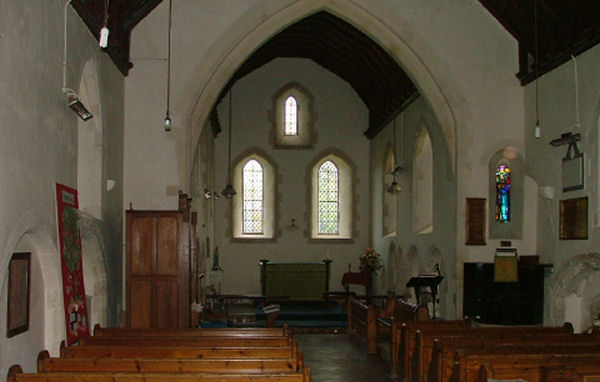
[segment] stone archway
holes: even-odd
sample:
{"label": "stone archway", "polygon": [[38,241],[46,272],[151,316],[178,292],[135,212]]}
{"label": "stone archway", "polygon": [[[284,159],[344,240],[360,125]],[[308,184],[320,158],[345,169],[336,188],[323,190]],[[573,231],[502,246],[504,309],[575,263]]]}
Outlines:
{"label": "stone archway", "polygon": [[[201,129],[208,117],[212,106],[225,85],[235,71],[255,49],[284,28],[313,13],[320,11],[327,11],[349,22],[367,34],[388,52],[405,69],[423,96],[428,100],[443,130],[443,134],[452,164],[449,169],[454,173],[457,109],[464,116],[470,115],[459,85],[425,40],[419,36],[417,31],[410,29],[410,23],[396,25],[398,30],[394,30],[383,22],[377,14],[384,14],[385,10],[375,4],[362,6],[348,0],[329,1],[321,0],[303,0],[280,8],[259,4],[237,21],[235,28],[231,28],[219,38],[205,56],[207,58],[195,67],[191,77],[193,80],[182,93],[181,99],[192,99],[189,108],[191,135],[191,142],[198,142]],[[406,40],[402,29],[406,29],[407,34],[411,36],[410,41]],[[456,107],[451,106],[452,99],[456,102]],[[435,79],[433,73],[440,77]]]}
{"label": "stone archway", "polygon": [[554,274],[550,286],[551,308],[551,316],[552,324],[559,325],[567,321],[573,324],[575,331],[579,332],[590,326],[592,322],[592,314],[597,314],[600,306],[600,253],[595,253],[578,255],[568,261]]}

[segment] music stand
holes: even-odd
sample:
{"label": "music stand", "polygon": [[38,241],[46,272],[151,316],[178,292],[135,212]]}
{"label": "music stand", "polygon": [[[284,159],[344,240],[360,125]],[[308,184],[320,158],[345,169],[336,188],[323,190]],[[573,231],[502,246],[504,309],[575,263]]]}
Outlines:
{"label": "music stand", "polygon": [[426,275],[419,275],[410,279],[406,285],[408,287],[413,287],[417,301],[417,305],[421,306],[421,295],[424,293],[421,288],[429,288],[432,298],[433,302],[433,306],[432,319],[436,319],[436,312],[438,308],[437,304],[438,304],[436,297],[438,293],[438,286],[443,279],[443,277],[439,275]]}

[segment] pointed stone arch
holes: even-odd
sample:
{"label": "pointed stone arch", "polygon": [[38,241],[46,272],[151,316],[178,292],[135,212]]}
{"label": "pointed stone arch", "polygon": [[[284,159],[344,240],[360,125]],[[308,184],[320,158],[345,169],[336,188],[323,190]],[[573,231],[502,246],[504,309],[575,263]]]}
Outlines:
{"label": "pointed stone arch", "polygon": [[[406,34],[394,30],[377,15],[385,15],[385,9],[376,5],[362,6],[353,1],[347,0],[328,1],[322,0],[306,0],[295,2],[281,8],[275,8],[266,4],[258,4],[240,18],[238,22],[215,42],[202,62],[198,64],[191,77],[194,79],[182,93],[182,99],[191,99],[188,110],[192,142],[197,142],[202,128],[220,92],[238,67],[250,56],[255,49],[286,27],[309,15],[319,11],[327,11],[352,24],[364,32],[390,54],[407,72],[421,93],[431,105],[443,131],[451,162],[451,174],[455,173],[457,110],[467,118],[470,114],[464,102],[464,97],[455,79],[448,71],[424,38],[420,37],[417,31],[410,29],[410,22],[403,25],[395,25],[395,28],[406,29]],[[410,40],[405,38],[410,35]]]}

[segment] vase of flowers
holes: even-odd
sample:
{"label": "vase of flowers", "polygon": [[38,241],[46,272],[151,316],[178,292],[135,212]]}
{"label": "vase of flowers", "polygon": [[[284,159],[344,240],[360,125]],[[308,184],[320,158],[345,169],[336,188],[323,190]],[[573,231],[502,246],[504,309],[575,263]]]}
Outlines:
{"label": "vase of flowers", "polygon": [[360,262],[359,268],[361,272],[366,273],[371,273],[376,275],[379,270],[382,269],[382,263],[381,259],[380,254],[376,252],[371,248],[367,248],[364,252],[359,258]]}

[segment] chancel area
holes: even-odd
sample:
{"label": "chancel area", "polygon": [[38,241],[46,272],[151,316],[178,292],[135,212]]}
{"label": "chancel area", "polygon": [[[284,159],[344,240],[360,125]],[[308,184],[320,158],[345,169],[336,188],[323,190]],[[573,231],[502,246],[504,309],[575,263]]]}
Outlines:
{"label": "chancel area", "polygon": [[[0,2],[0,206],[0,377],[12,380],[81,380],[83,372],[101,378],[122,378],[275,381],[345,380],[377,370],[381,378],[424,381],[508,379],[590,381],[600,378],[600,282],[600,155],[600,5],[591,0],[568,1],[270,0],[24,0]],[[364,355],[366,362],[347,369],[335,348]],[[92,363],[108,350],[121,356]]]}

